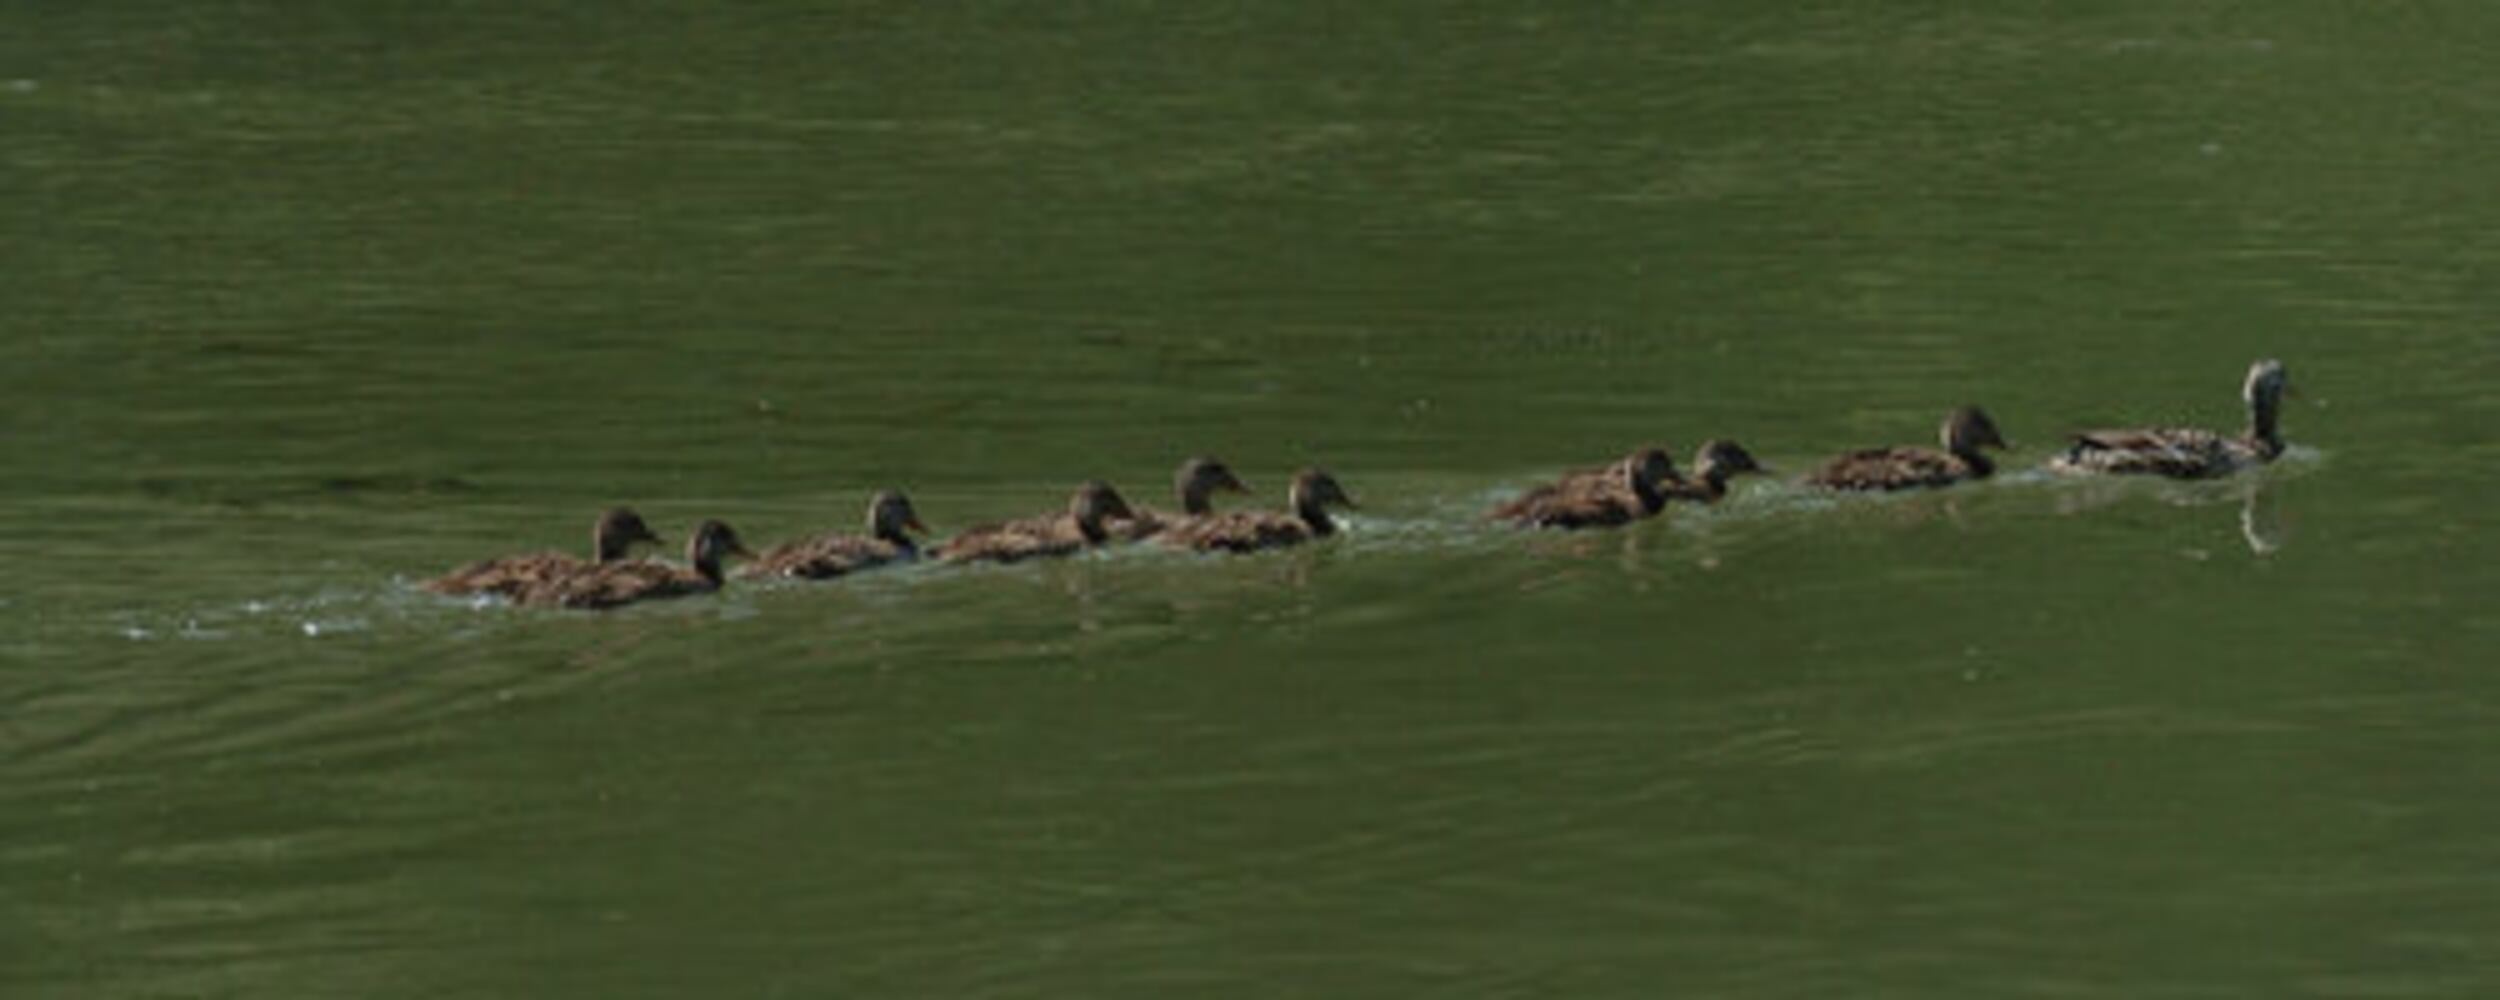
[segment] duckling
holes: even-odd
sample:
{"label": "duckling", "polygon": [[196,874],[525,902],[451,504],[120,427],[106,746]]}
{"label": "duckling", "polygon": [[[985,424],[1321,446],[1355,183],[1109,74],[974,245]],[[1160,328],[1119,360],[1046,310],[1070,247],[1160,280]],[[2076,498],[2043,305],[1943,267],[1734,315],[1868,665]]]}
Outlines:
{"label": "duckling", "polygon": [[526,605],[592,609],[606,609],[645,600],[672,598],[715,591],[723,584],[721,561],[730,554],[754,558],[729,526],[718,520],[705,520],[697,527],[688,547],[688,568],[650,560],[611,563],[527,589],[519,595],[519,602]]}
{"label": "duckling", "polygon": [[592,560],[585,560],[563,553],[550,552],[477,561],[420,584],[426,590],[447,595],[496,594],[509,598],[532,587],[625,558],[634,543],[665,544],[632,509],[618,506],[603,513],[594,524]]}
{"label": "duckling", "polygon": [[1995,464],[1978,450],[1983,446],[2009,448],[1991,419],[1975,405],[1953,410],[1941,426],[1939,436],[1947,451],[1941,453],[1924,448],[1900,447],[1860,450],[1837,457],[1806,478],[1809,484],[1842,490],[1893,490],[1922,487],[1938,487],[1991,475]]}
{"label": "duckling", "polygon": [[1129,541],[1143,540],[1192,519],[1213,514],[1211,494],[1219,490],[1234,493],[1247,493],[1251,490],[1221,461],[1211,457],[1199,456],[1187,459],[1175,473],[1174,491],[1181,504],[1181,513],[1175,514],[1150,508],[1138,508],[1134,517],[1109,525],[1114,537]]}
{"label": "duckling", "polygon": [[1768,472],[1741,445],[1726,439],[1715,439],[1702,444],[1696,455],[1696,479],[1677,479],[1660,484],[1659,489],[1670,500],[1706,503],[1714,503],[1725,496],[1729,479],[1738,474]]}
{"label": "duckling", "polygon": [[1639,449],[1601,470],[1575,472],[1496,507],[1486,515],[1488,519],[1503,520],[1526,526],[1572,529],[1625,524],[1657,514],[1668,500],[1662,486],[1682,484],[1665,449],[1653,446]]}
{"label": "duckling", "polygon": [[1357,505],[1330,474],[1318,468],[1307,468],[1296,474],[1288,493],[1291,514],[1268,512],[1232,512],[1193,518],[1158,535],[1163,544],[1202,551],[1250,552],[1261,549],[1289,546],[1334,534],[1338,529],[1327,513],[1327,506],[1334,504],[1356,509]]}
{"label": "duckling", "polygon": [[1032,517],[968,529],[933,550],[937,558],[949,562],[1014,562],[1037,557],[1062,556],[1105,543],[1112,538],[1105,521],[1137,516],[1115,489],[1098,479],[1083,484],[1071,497],[1067,513]]}
{"label": "duckling", "polygon": [[2291,389],[2283,362],[2268,358],[2253,362],[2243,383],[2243,398],[2249,409],[2249,425],[2239,437],[2228,437],[2210,430],[2191,428],[2142,428],[2093,431],[2074,435],[2069,449],[2049,462],[2051,469],[2067,473],[2150,474],[2186,479],[2218,477],[2275,460],[2286,448],[2277,426],[2282,397]]}
{"label": "duckling", "polygon": [[887,564],[913,560],[920,554],[911,531],[928,532],[903,493],[889,490],[874,494],[867,512],[868,536],[832,534],[786,543],[770,549],[741,572],[742,577],[784,576],[793,578],[826,579]]}

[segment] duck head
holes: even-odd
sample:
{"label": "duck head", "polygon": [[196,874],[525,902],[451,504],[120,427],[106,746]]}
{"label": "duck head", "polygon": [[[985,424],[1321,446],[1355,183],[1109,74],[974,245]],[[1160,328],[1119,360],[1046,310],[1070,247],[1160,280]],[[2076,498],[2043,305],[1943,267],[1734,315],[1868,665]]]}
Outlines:
{"label": "duck head", "polygon": [[634,510],[620,506],[604,512],[594,525],[594,553],[596,561],[603,563],[620,560],[627,555],[631,545],[637,543],[664,544],[662,539],[653,532]]}
{"label": "duck head", "polygon": [[1715,439],[1702,444],[1696,455],[1696,470],[1704,479],[1723,484],[1728,477],[1743,473],[1763,473],[1768,471],[1738,443],[1724,439]]}
{"label": "duck head", "polygon": [[1618,462],[1617,468],[1627,483],[1637,489],[1654,487],[1682,478],[1673,465],[1671,456],[1664,447],[1646,446],[1628,454]]}
{"label": "duck head", "polygon": [[1212,457],[1198,456],[1186,460],[1175,473],[1174,488],[1186,514],[1199,515],[1212,512],[1210,494],[1219,490],[1234,493],[1247,493],[1250,489],[1222,462]]}
{"label": "duck head", "polygon": [[1984,446],[2002,449],[2010,447],[1988,415],[1977,406],[1964,406],[1951,412],[1940,429],[1940,438],[1946,449],[1958,456],[1969,457],[1976,454],[1978,448]]}
{"label": "duck head", "polygon": [[1325,535],[1335,531],[1335,526],[1325,511],[1332,505],[1359,510],[1358,505],[1331,474],[1319,468],[1311,467],[1297,472],[1289,489],[1289,502],[1296,514],[1318,534]]}
{"label": "duck head", "polygon": [[2243,397],[2250,409],[2250,424],[2249,437],[2270,456],[2281,453],[2283,446],[2278,426],[2282,397],[2294,393],[2286,366],[2279,360],[2268,358],[2253,362],[2247,374],[2243,388]]}
{"label": "duck head", "polygon": [[1100,480],[1090,480],[1082,485],[1071,497],[1069,511],[1082,535],[1089,544],[1101,544],[1109,538],[1103,524],[1106,519],[1133,519],[1136,515],[1120,494],[1108,484]]}
{"label": "duck head", "polygon": [[917,546],[909,532],[927,533],[929,529],[919,520],[909,500],[900,491],[886,490],[874,495],[868,508],[867,521],[871,536],[891,543],[909,551]]}
{"label": "duck head", "polygon": [[1649,513],[1654,513],[1665,504],[1665,495],[1659,491],[1661,486],[1680,481],[1681,477],[1672,464],[1671,456],[1664,447],[1646,446],[1627,455],[1616,464],[1616,473],[1624,484],[1642,503]]}
{"label": "duck head", "polygon": [[2291,388],[2288,378],[2288,369],[2280,360],[2269,358],[2254,361],[2248,370],[2243,387],[2243,397],[2252,407],[2266,401],[2276,401],[2283,397]]}
{"label": "duck head", "polygon": [[721,579],[720,564],[730,554],[752,559],[756,555],[744,545],[730,526],[716,519],[707,519],[699,524],[689,544],[688,560],[702,576],[717,583]]}

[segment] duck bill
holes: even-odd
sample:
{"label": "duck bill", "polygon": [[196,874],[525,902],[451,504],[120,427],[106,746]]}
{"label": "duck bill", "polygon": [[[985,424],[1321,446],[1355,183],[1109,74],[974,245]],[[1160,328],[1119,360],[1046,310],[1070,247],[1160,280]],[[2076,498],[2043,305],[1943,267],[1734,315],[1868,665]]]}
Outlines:
{"label": "duck bill", "polygon": [[929,528],[914,515],[905,519],[903,523],[905,527],[913,531],[924,535],[931,533]]}

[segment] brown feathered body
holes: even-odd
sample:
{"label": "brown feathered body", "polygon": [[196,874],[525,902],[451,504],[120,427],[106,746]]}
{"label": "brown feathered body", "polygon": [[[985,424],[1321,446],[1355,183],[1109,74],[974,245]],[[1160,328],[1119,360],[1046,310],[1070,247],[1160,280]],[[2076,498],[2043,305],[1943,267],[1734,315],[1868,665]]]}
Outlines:
{"label": "brown feathered body", "polygon": [[1122,497],[1105,482],[1093,481],[1082,486],[1071,499],[1068,512],[1037,516],[969,528],[933,550],[935,557],[948,562],[1016,562],[1028,559],[1069,555],[1113,539],[1105,524],[1115,518],[1130,518],[1135,515]]}
{"label": "brown feathered body", "polygon": [[1494,508],[1486,517],[1526,526],[1568,529],[1617,526],[1655,515],[1667,501],[1661,487],[1680,481],[1664,448],[1645,447],[1602,469],[1576,471]]}
{"label": "brown feathered body", "polygon": [[2194,428],[2138,428],[2085,432],[2074,435],[2069,450],[2050,460],[2053,469],[2067,472],[2113,474],[2145,474],[2184,479],[2215,478],[2271,461],[2280,454],[2280,446],[2244,437],[2228,437],[2209,430]]}
{"label": "brown feathered body", "polygon": [[797,579],[830,579],[869,569],[914,560],[918,553],[917,547],[884,539],[854,535],[830,535],[783,544],[767,550],[740,573],[747,577],[785,577]]}
{"label": "brown feathered body", "polygon": [[740,573],[747,577],[785,577],[803,579],[829,579],[872,568],[916,559],[920,550],[909,532],[926,531],[906,497],[893,490],[874,495],[868,509],[866,535],[837,533],[786,543],[767,550]]}
{"label": "brown feathered body", "polygon": [[1659,484],[1658,491],[1671,501],[1711,504],[1723,498],[1728,493],[1728,481],[1738,474],[1767,472],[1741,445],[1729,440],[1716,439],[1704,443],[1696,453],[1695,476],[1672,478]]}
{"label": "brown feathered body", "polygon": [[2060,472],[2104,474],[2144,474],[2186,479],[2219,477],[2275,460],[2286,448],[2279,432],[2280,401],[2289,387],[2287,369],[2276,359],[2262,359],[2252,364],[2244,382],[2243,397],[2250,411],[2248,430],[2234,437],[2199,428],[2139,428],[2091,431],[2073,435],[2069,449],[2051,460],[2050,467]]}
{"label": "brown feathered body", "polygon": [[606,609],[644,601],[674,598],[717,591],[723,583],[721,560],[732,554],[752,557],[731,528],[717,520],[702,522],[689,544],[688,565],[681,566],[648,559],[610,563],[528,588],[517,596],[524,605],[584,609]]}
{"label": "brown feathered body", "polygon": [[1853,451],[1830,460],[1811,478],[1815,485],[1844,490],[1892,490],[1943,486],[1992,474],[1993,466],[1984,457],[1975,462],[1961,456],[1925,448],[1904,446]]}
{"label": "brown feathered body", "polygon": [[1882,491],[1945,486],[1992,475],[1995,465],[1980,449],[2007,446],[1992,421],[1977,407],[1963,407],[1949,415],[1939,434],[1947,448],[1942,451],[1907,446],[1858,450],[1834,458],[1806,478],[1809,484],[1839,490]]}
{"label": "brown feathered body", "polygon": [[1191,520],[1214,514],[1212,495],[1216,492],[1248,493],[1249,489],[1221,460],[1199,455],[1185,461],[1174,475],[1174,493],[1181,506],[1179,513],[1141,506],[1133,509],[1132,516],[1107,523],[1106,528],[1113,538],[1124,541],[1141,541],[1175,528]]}
{"label": "brown feathered body", "polygon": [[458,596],[489,594],[511,597],[521,591],[561,577],[584,571],[601,564],[577,556],[550,551],[481,561],[464,566],[420,585],[425,589],[436,593]]}
{"label": "brown feathered body", "polygon": [[420,585],[428,591],[451,595],[493,594],[509,598],[560,579],[622,560],[636,543],[657,543],[661,541],[633,510],[620,507],[604,512],[594,525],[591,560],[555,551],[483,560],[468,564]]}
{"label": "brown feathered body", "polygon": [[1158,537],[1166,545],[1200,551],[1241,553],[1296,545],[1336,533],[1338,529],[1327,510],[1331,505],[1357,506],[1332,475],[1320,469],[1306,469],[1296,475],[1288,494],[1290,513],[1239,511],[1192,518],[1161,533]]}

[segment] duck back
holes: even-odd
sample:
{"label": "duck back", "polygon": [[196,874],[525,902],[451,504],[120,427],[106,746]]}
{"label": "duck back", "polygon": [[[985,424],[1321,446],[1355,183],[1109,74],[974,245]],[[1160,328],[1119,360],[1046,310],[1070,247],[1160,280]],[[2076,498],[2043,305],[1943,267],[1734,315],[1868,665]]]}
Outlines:
{"label": "duck back", "polygon": [[887,540],[853,535],[832,535],[780,545],[767,551],[741,573],[747,577],[785,577],[803,579],[828,579],[915,558],[915,551]]}
{"label": "duck back", "polygon": [[2141,428],[2087,432],[2075,435],[2068,449],[2050,461],[2051,467],[2059,471],[2110,474],[2146,474],[2182,479],[2198,479],[2225,475],[2247,464],[2263,460],[2253,446],[2201,428]]}
{"label": "duck back", "polygon": [[1536,488],[1491,510],[1487,517],[1526,526],[1570,529],[1624,525],[1650,514],[1639,498],[1621,484],[1618,478],[1601,475],[1595,477],[1573,478]]}
{"label": "duck back", "polygon": [[527,589],[518,596],[519,603],[530,606],[587,609],[605,609],[643,601],[709,593],[719,589],[719,583],[693,570],[648,559],[602,565]]}
{"label": "duck back", "polygon": [[1239,511],[1194,518],[1175,526],[1159,537],[1167,544],[1199,551],[1244,553],[1299,544],[1315,538],[1318,533],[1300,517],[1274,512]]}
{"label": "duck back", "polygon": [[1925,448],[1893,447],[1860,450],[1844,454],[1830,461],[1808,477],[1809,484],[1840,490],[1883,491],[1942,486],[1986,475],[1988,470],[1977,467],[1962,457]]}
{"label": "duck back", "polygon": [[595,567],[596,563],[563,553],[547,552],[537,554],[480,560],[419,584],[424,589],[435,593],[457,596],[489,594],[511,598],[522,592]]}
{"label": "duck back", "polygon": [[936,557],[947,562],[1013,562],[1031,558],[1071,554],[1085,547],[1086,539],[1074,515],[1064,513],[1024,518],[967,529],[934,550]]}

